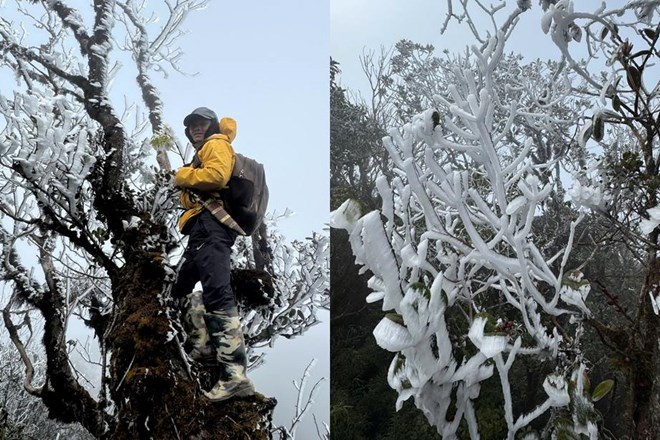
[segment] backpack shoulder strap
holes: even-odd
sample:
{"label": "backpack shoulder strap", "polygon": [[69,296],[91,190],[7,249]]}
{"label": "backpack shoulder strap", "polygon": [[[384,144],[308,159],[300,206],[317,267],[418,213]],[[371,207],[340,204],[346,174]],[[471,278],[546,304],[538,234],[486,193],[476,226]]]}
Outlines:
{"label": "backpack shoulder strap", "polygon": [[[246,233],[231,216],[226,210],[222,201],[213,197],[205,197],[198,193],[196,193],[204,207],[210,211],[219,221],[237,232],[241,235],[247,235]],[[198,151],[195,151],[190,167],[197,168],[201,167],[202,163],[201,159],[199,158]],[[235,153],[236,161],[232,170],[232,177],[236,169],[242,169],[242,161],[241,164],[241,168],[237,167],[239,158],[238,157],[239,155]],[[242,160],[245,156],[240,155]]]}

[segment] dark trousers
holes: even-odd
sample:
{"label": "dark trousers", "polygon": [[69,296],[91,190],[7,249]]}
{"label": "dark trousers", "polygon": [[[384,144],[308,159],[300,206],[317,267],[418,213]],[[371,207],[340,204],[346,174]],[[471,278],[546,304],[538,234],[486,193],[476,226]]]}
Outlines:
{"label": "dark trousers", "polygon": [[200,214],[190,219],[193,224],[190,231],[188,244],[183,256],[184,260],[179,271],[176,282],[172,290],[173,296],[178,299],[192,292],[196,283],[201,282],[203,293],[203,301],[207,312],[230,309],[228,308],[237,307],[230,282],[230,263],[231,247],[239,234],[221,223],[205,208]]}

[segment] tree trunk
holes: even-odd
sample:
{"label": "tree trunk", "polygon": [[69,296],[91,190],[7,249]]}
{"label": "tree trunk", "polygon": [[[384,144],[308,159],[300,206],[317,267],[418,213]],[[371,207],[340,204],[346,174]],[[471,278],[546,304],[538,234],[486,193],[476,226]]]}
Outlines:
{"label": "tree trunk", "polygon": [[259,395],[249,398],[213,404],[205,400],[195,373],[190,371],[170,324],[168,316],[177,313],[161,298],[166,275],[158,254],[141,251],[136,247],[126,254],[130,256],[113,281],[113,293],[116,310],[108,332],[108,345],[112,351],[110,393],[117,407],[117,425],[115,431],[107,433],[106,438],[119,439],[133,439],[152,438],[161,440],[182,439],[270,439],[271,420],[276,401]]}
{"label": "tree trunk", "polygon": [[634,391],[635,400],[634,404],[635,438],[639,440],[654,439],[660,438],[660,342],[658,329],[659,317],[653,312],[648,293],[652,292],[655,297],[660,290],[660,262],[652,251],[650,259],[649,272],[641,292],[638,325],[631,342],[634,349],[634,356],[631,360],[634,366],[634,375],[631,385]]}

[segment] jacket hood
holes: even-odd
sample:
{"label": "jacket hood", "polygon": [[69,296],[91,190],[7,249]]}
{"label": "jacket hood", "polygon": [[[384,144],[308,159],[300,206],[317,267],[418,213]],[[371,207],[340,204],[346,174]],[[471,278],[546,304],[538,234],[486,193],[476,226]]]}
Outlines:
{"label": "jacket hood", "polygon": [[237,132],[237,125],[236,121],[232,118],[228,117],[223,117],[219,122],[220,134],[226,135],[230,143],[235,139]]}
{"label": "jacket hood", "polygon": [[190,134],[189,128],[185,128],[185,134],[189,141],[194,145],[196,149],[200,148],[208,139],[215,138],[220,138],[226,140],[230,143],[235,139],[237,132],[237,123],[233,118],[227,117],[223,117],[218,123],[217,125],[212,124],[207,133],[204,140],[195,144]]}

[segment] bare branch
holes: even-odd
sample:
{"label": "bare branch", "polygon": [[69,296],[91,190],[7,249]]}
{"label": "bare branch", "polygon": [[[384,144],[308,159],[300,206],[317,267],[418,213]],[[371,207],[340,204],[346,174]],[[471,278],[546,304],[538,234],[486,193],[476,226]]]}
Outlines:
{"label": "bare branch", "polygon": [[82,22],[82,18],[78,12],[78,11],[65,5],[63,1],[59,0],[53,1],[48,1],[41,0],[44,5],[48,4],[57,14],[61,18],[62,23],[72,31],[79,44],[81,54],[87,57],[90,37]]}
{"label": "bare branch", "polygon": [[[52,63],[42,56],[24,47],[7,40],[5,35],[0,31],[0,35],[5,36],[5,40],[0,42],[0,50],[7,50],[16,58],[20,60],[34,62],[38,63],[44,67],[49,71],[55,74],[61,78],[80,88],[84,89],[88,84],[85,78],[81,76],[68,73]],[[26,68],[26,75],[32,75]]]}
{"label": "bare branch", "polygon": [[18,351],[21,359],[25,367],[25,372],[24,387],[26,391],[32,395],[39,397],[42,396],[43,386],[38,388],[33,386],[32,383],[34,376],[34,368],[26,349],[19,337],[17,329],[11,320],[10,309],[14,299],[13,294],[7,305],[2,311],[4,324],[8,331],[12,342]]}
{"label": "bare branch", "polygon": [[[134,38],[133,45],[134,55],[138,69],[137,81],[142,92],[142,97],[145,104],[149,110],[149,119],[151,123],[154,134],[161,134],[169,135],[172,139],[172,135],[166,132],[166,128],[163,123],[163,119],[162,110],[163,106],[156,89],[151,82],[147,72],[151,62],[150,58],[152,53],[150,47],[146,28],[133,10],[125,3],[119,2],[118,4],[124,11],[126,15],[137,29],[137,34]],[[165,171],[171,171],[171,165],[166,150],[167,146],[162,146],[157,149],[157,160],[161,169]]]}

